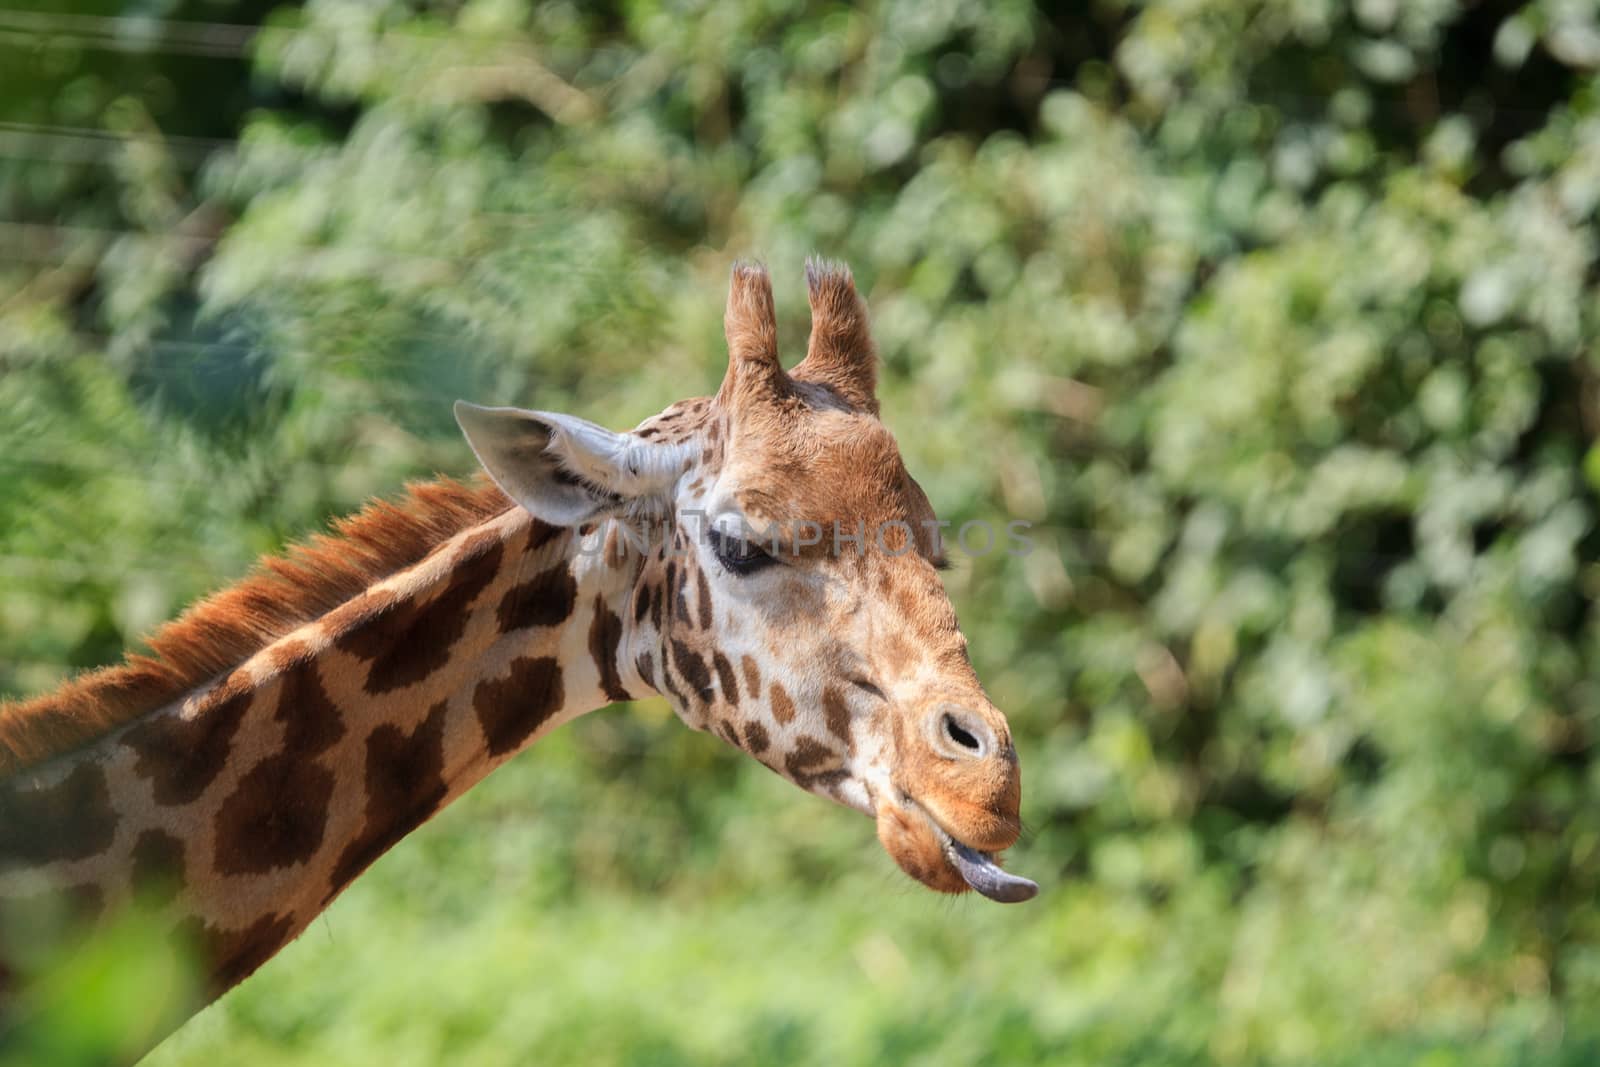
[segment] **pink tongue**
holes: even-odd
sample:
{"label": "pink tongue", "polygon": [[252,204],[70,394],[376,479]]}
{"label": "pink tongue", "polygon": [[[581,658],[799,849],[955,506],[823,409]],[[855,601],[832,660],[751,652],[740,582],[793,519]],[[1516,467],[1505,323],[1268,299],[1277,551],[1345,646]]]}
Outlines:
{"label": "pink tongue", "polygon": [[1038,885],[1030,880],[1004,871],[989,856],[951,840],[947,852],[960,874],[970,887],[991,900],[1004,903],[1022,902],[1033,898],[1038,892]]}

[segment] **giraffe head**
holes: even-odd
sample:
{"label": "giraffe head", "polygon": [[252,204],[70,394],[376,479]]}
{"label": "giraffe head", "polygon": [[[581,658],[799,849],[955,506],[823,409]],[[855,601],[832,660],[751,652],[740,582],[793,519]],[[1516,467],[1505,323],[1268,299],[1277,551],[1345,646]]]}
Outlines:
{"label": "giraffe head", "polygon": [[598,567],[633,568],[627,603],[619,615],[619,673],[630,692],[646,686],[661,691],[688,725],[713,732],[796,784],[874,816],[882,845],[908,874],[938,891],[977,891],[1002,902],[1029,899],[1037,886],[1002,870],[994,858],[1019,837],[1020,769],[1007,723],[978,682],[938,571],[946,564],[933,511],[877,414],[875,359],[864,308],[847,268],[811,262],[806,269],[813,325],[807,355],[791,374],[779,362],[771,283],[764,269],[734,267],[725,320],[731,362],[717,396],[681,402],[623,434],[566,415],[457,405],[458,420],[484,467],[508,494],[538,518],[586,531]]}

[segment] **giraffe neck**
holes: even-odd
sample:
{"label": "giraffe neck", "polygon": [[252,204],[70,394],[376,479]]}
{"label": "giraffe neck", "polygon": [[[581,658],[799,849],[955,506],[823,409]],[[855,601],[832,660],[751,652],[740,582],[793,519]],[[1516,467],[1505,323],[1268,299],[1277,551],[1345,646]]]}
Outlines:
{"label": "giraffe neck", "polygon": [[155,906],[203,961],[213,996],[243,979],[296,935],[377,857],[508,758],[566,720],[644,688],[626,655],[619,656],[623,610],[639,562],[612,539],[609,552],[580,552],[591,540],[541,523],[513,508],[442,543],[423,559],[276,641],[211,683],[71,754],[0,780],[0,904],[46,885],[106,912],[141,885],[163,887]]}

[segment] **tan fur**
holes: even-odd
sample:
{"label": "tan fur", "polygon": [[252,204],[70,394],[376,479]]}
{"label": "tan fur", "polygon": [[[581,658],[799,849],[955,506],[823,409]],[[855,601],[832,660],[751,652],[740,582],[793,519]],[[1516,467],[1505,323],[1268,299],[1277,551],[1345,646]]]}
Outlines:
{"label": "tan fur", "polygon": [[40,698],[0,705],[0,777],[71,751],[178,698],[232,668],[282,636],[353,598],[377,581],[410,566],[454,534],[501,513],[514,505],[485,478],[467,486],[449,479],[411,485],[399,503],[374,502],[355,515],[337,522],[331,535],[319,535],[279,556],[262,559],[254,574],[234,586],[200,601],[148,639],[150,655],[129,655],[124,664],[93,671]]}

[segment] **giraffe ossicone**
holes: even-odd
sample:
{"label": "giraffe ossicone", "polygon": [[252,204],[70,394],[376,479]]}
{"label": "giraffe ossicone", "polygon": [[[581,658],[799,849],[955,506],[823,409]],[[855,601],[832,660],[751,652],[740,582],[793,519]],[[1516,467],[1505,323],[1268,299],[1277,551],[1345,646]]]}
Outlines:
{"label": "giraffe ossicone", "polygon": [[[907,874],[934,889],[1026,901],[1038,888],[996,862],[1019,837],[1019,764],[1006,721],[981,688],[937,570],[945,563],[931,508],[878,415],[875,354],[864,307],[846,267],[807,263],[812,328],[806,357],[790,372],[780,364],[771,282],[764,268],[742,263],[733,268],[725,318],[730,364],[716,396],[682,401],[624,433],[567,414],[456,404],[457,421],[492,483],[419,485],[399,504],[377,504],[196,607],[150,639],[152,654],[88,675],[36,700],[0,707],[0,910],[45,888],[103,913],[150,881],[163,886],[155,907],[202,960],[215,994],[242,979],[295,936],[374,859],[504,761],[562,723],[605,704],[660,692],[689,726],[714,733],[797,785],[871,815],[885,850]],[[837,540],[799,535],[810,528],[875,531],[839,552]]]}

